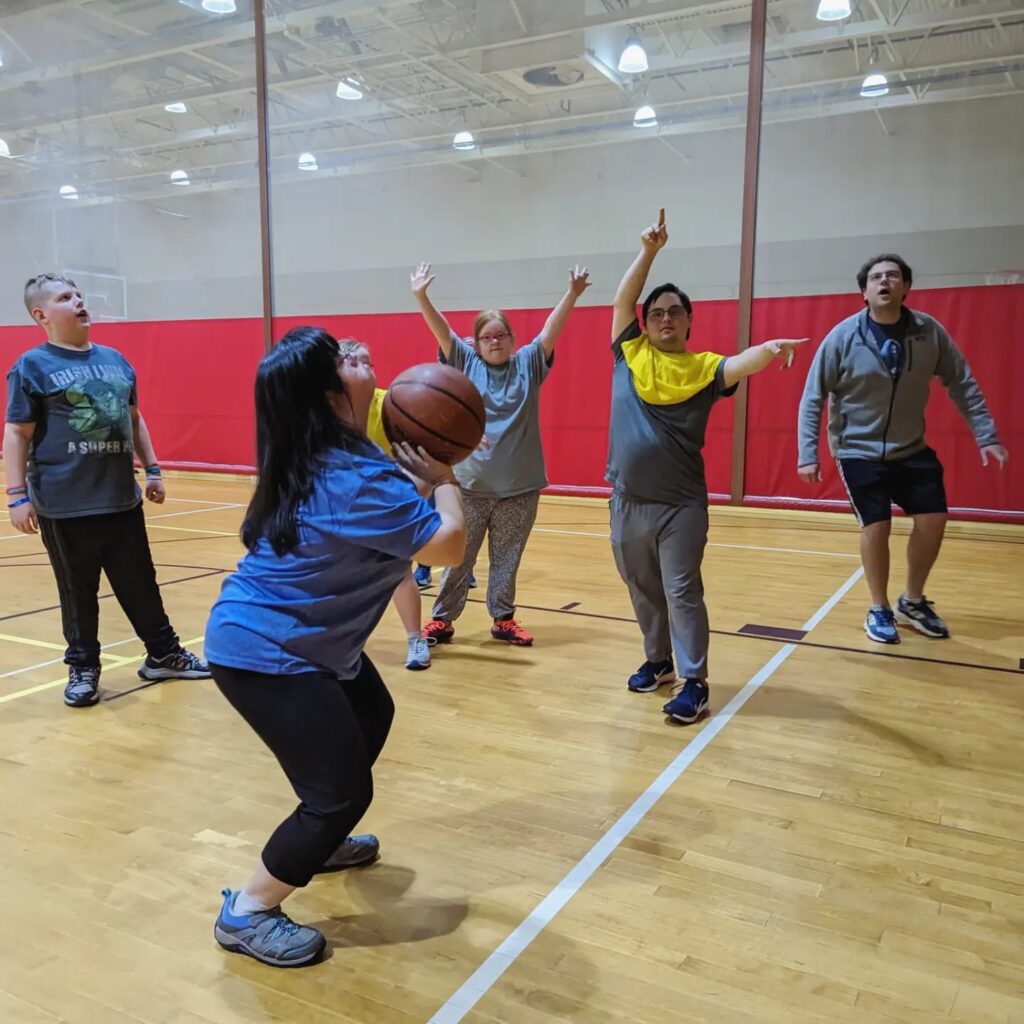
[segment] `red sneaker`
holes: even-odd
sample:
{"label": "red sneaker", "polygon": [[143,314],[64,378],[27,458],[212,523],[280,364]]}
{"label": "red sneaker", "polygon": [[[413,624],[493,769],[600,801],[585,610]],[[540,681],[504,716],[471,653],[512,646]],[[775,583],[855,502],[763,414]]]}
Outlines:
{"label": "red sneaker", "polygon": [[454,629],[450,621],[438,619],[432,619],[424,625],[421,631],[423,638],[427,640],[429,644],[445,643],[449,643],[452,639],[454,635]]}
{"label": "red sneaker", "polygon": [[517,621],[511,618],[503,620],[495,620],[491,632],[492,637],[497,640],[502,640],[517,646],[531,646],[534,640],[533,636],[523,629]]}

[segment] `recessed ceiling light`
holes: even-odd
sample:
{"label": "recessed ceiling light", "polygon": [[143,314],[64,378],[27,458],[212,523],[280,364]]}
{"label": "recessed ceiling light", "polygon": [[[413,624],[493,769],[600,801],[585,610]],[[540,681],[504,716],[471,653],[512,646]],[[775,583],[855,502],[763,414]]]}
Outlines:
{"label": "recessed ceiling light", "polygon": [[464,130],[455,134],[452,145],[456,150],[471,150],[475,148],[475,142],[474,137],[471,132]]}
{"label": "recessed ceiling light", "polygon": [[171,172],[170,176],[170,180],[173,185],[186,186],[190,184],[190,180],[186,171],[178,169]]}
{"label": "recessed ceiling light", "polygon": [[176,114],[181,114],[186,113],[188,108],[184,102],[173,102],[165,105],[164,107],[165,111]]}
{"label": "recessed ceiling light", "polygon": [[860,88],[860,96],[868,98],[878,97],[886,95],[889,91],[888,81],[885,75],[880,73],[873,73],[866,76]]}
{"label": "recessed ceiling light", "polygon": [[304,152],[299,155],[297,166],[299,170],[306,171],[314,171],[318,170],[318,165],[314,154],[308,152]]}
{"label": "recessed ceiling light", "polygon": [[203,9],[210,13],[217,14],[226,14],[235,13],[237,9],[235,0],[202,0],[202,5]]}
{"label": "recessed ceiling light", "polygon": [[76,187],[72,185],[62,185],[59,190],[59,194],[62,198],[69,199],[77,199],[79,195]]}
{"label": "recessed ceiling light", "polygon": [[356,87],[348,80],[343,79],[338,82],[336,93],[338,98],[351,101],[362,99],[364,94],[360,89]]}

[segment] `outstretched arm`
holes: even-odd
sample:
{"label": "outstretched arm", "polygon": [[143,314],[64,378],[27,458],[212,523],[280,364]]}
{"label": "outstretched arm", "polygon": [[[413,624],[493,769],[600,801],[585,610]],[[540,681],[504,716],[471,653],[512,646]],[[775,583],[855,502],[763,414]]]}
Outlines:
{"label": "outstretched arm", "polygon": [[797,349],[810,339],[802,339],[774,339],[748,348],[743,352],[726,359],[723,373],[725,387],[729,388],[763,369],[777,358],[783,361],[782,369],[789,369],[793,364]]}
{"label": "outstretched arm", "polygon": [[550,360],[557,340],[565,326],[576,303],[583,293],[591,284],[588,269],[577,265],[569,271],[569,286],[564,296],[550,314],[539,336],[546,360]]}
{"label": "outstretched arm", "polygon": [[636,317],[636,306],[642,292],[655,257],[660,249],[664,247],[668,240],[664,208],[659,210],[659,221],[644,231],[641,236],[642,249],[627,271],[617,290],[614,301],[612,340],[617,339]]}
{"label": "outstretched arm", "polygon": [[452,346],[452,331],[446,319],[435,307],[428,296],[428,289],[435,279],[435,275],[430,274],[430,263],[420,263],[410,277],[411,289],[418,302],[422,314],[428,326],[435,337],[446,361],[450,359]]}

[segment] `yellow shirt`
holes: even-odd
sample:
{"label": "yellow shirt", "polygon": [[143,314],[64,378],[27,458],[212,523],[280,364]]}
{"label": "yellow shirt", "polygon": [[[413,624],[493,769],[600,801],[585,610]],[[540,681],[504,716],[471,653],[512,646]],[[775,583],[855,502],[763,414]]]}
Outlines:
{"label": "yellow shirt", "polygon": [[651,344],[645,332],[638,337],[621,342],[621,351],[632,375],[635,391],[644,402],[655,405],[672,405],[688,400],[713,382],[718,366],[725,357],[715,352],[664,352]]}
{"label": "yellow shirt", "polygon": [[386,394],[386,389],[377,388],[374,392],[369,411],[366,433],[369,439],[390,455],[392,451],[391,446],[384,431],[382,410],[383,400]]}

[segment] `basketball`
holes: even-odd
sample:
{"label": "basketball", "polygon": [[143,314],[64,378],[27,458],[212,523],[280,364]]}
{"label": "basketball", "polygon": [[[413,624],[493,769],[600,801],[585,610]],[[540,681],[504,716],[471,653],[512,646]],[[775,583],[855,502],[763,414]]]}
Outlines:
{"label": "basketball", "polygon": [[437,460],[452,465],[464,459],[479,445],[484,433],[485,413],[482,397],[477,389],[464,374],[447,365],[430,363],[411,367],[393,381],[383,401],[382,414],[384,431],[392,444],[405,441],[414,446],[421,446]]}

